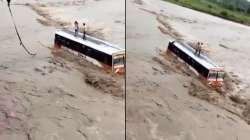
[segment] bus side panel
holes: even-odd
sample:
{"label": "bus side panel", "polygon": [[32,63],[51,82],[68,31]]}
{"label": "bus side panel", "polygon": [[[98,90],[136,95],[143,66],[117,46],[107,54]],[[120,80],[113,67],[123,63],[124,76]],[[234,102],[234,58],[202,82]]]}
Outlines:
{"label": "bus side panel", "polygon": [[91,48],[91,49],[87,47],[87,50],[86,55],[99,61],[107,65],[112,66],[112,55],[109,55],[99,51]]}
{"label": "bus side panel", "polygon": [[94,49],[87,46],[85,46],[77,42],[70,40],[58,35],[56,35],[55,38],[55,42],[57,42],[66,47],[70,49],[78,52],[87,56],[95,59],[107,65],[112,66],[112,55],[109,55],[107,54]]}

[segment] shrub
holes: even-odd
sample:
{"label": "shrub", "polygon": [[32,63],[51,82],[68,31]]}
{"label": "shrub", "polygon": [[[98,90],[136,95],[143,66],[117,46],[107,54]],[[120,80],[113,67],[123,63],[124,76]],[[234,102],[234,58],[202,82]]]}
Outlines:
{"label": "shrub", "polygon": [[221,15],[224,17],[228,17],[228,13],[225,11],[221,11],[220,14]]}
{"label": "shrub", "polygon": [[227,5],[226,8],[232,11],[234,11],[234,6],[232,5]]}
{"label": "shrub", "polygon": [[239,12],[244,12],[244,9],[242,9],[238,7],[235,9]]}
{"label": "shrub", "polygon": [[212,9],[213,7],[213,6],[209,4],[208,7],[208,8]]}
{"label": "shrub", "polygon": [[250,6],[247,10],[247,13],[250,14]]}

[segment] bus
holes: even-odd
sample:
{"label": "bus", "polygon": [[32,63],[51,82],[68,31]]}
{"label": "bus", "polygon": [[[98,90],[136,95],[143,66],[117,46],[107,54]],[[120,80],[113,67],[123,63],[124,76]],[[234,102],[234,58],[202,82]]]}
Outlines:
{"label": "bus", "polygon": [[57,30],[55,33],[55,39],[54,41],[55,45],[53,45],[57,48],[59,48],[63,47],[78,54],[79,55],[83,55],[87,57],[91,58],[101,63],[101,65],[106,67],[107,66],[112,69],[112,72],[117,73],[124,73],[125,69],[124,67],[125,65],[125,49],[122,48],[118,46],[107,42],[88,35],[85,36],[85,39],[82,38],[84,34],[80,33],[79,32],[77,36],[75,36],[75,32],[68,30]]}
{"label": "bus", "polygon": [[223,84],[225,73],[223,68],[218,66],[212,62],[209,58],[202,54],[198,55],[195,54],[195,49],[194,49],[190,46],[189,45],[182,42],[174,41],[169,41],[167,51],[169,51],[173,53],[180,58],[198,72],[199,74],[200,75],[207,80],[208,84],[215,86],[222,86]]}

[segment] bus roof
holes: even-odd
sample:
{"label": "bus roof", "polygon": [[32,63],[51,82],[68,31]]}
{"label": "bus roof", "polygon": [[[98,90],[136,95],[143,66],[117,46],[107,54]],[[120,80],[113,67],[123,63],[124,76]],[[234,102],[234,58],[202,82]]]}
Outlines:
{"label": "bus roof", "polygon": [[222,68],[218,66],[213,63],[209,58],[202,54],[199,55],[201,56],[198,56],[194,54],[195,50],[193,48],[186,44],[180,42],[174,41],[175,46],[177,47],[184,52],[194,59],[196,61],[205,67],[210,70],[213,69],[220,69]]}
{"label": "bus roof", "polygon": [[86,39],[82,39],[83,34],[82,33],[78,33],[78,35],[76,38],[73,31],[65,30],[58,30],[54,33],[56,34],[66,38],[74,41],[87,46],[99,51],[103,52],[107,54],[112,55],[116,53],[124,52],[125,54],[125,50],[122,48],[121,48],[118,46],[107,42],[96,38],[88,35],[86,35]]}

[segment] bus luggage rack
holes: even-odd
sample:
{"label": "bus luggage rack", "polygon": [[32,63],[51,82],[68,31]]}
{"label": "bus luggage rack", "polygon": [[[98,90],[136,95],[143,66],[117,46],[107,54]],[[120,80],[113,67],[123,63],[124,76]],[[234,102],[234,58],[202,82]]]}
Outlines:
{"label": "bus luggage rack", "polygon": [[83,55],[91,58],[96,60],[106,67],[110,67],[114,73],[122,73],[126,70],[124,68],[125,60],[125,49],[121,48],[118,46],[96,38],[88,35],[87,34],[83,40],[83,34],[79,32],[77,36],[76,37],[74,32],[69,30],[59,30],[55,32],[55,47],[60,48],[62,46],[81,55]]}
{"label": "bus luggage rack", "polygon": [[202,54],[198,55],[195,54],[195,50],[190,46],[187,44],[181,42],[175,41],[170,41],[168,45],[167,51],[171,51],[173,53],[181,59],[188,64],[200,74],[198,75],[200,75],[207,80],[208,84],[215,86],[221,86],[223,85],[224,77],[225,73],[222,67],[220,67],[213,63],[209,58]]}

